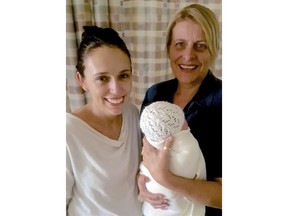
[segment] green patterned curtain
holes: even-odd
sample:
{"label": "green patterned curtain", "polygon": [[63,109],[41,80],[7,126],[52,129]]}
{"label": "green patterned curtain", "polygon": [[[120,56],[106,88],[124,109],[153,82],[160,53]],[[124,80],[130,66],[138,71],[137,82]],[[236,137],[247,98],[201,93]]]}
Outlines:
{"label": "green patterned curtain", "polygon": [[[75,79],[77,54],[77,48],[81,39],[82,27],[85,25],[96,25],[100,27],[112,27],[117,31],[126,43],[132,55],[133,85],[131,96],[131,101],[136,104],[139,108],[144,97],[146,89],[153,84],[173,77],[166,54],[165,45],[166,28],[171,17],[179,9],[192,3],[197,3],[205,5],[215,12],[221,24],[222,18],[222,0],[185,1],[181,0],[108,0],[66,0],[66,77],[67,81],[66,85],[67,95],[67,112],[73,111],[83,105],[90,99],[89,94],[83,92],[79,86]],[[221,48],[213,70],[214,74],[221,79],[222,75],[222,50]]]}

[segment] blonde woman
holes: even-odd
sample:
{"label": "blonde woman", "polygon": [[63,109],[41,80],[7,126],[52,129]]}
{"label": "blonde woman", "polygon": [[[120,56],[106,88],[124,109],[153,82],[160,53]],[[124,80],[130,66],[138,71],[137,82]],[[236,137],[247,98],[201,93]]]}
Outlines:
{"label": "blonde woman", "polygon": [[[206,165],[207,180],[193,180],[173,174],[169,169],[169,149],[173,143],[168,139],[165,144],[165,148],[157,149],[150,145],[145,137],[143,140],[143,162],[153,177],[158,183],[171,190],[185,197],[193,203],[199,203],[206,206],[206,216],[211,216],[222,215],[222,107],[222,81],[213,75],[211,68],[216,58],[219,47],[219,23],[214,13],[208,8],[198,4],[192,4],[177,12],[169,24],[168,29],[166,43],[167,52],[175,79],[162,82],[151,86],[147,91],[142,105],[142,109],[155,101],[167,101],[180,106],[183,110],[191,132],[198,142],[204,157]],[[161,194],[151,194],[144,185],[150,180],[141,174],[138,179],[138,185],[140,190],[139,199],[149,202],[154,208],[167,209],[170,201]],[[191,211],[189,215],[194,215]]]}

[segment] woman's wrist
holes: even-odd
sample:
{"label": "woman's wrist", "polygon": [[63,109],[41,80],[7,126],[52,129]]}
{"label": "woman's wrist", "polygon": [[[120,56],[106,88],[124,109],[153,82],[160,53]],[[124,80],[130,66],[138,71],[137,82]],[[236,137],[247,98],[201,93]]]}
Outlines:
{"label": "woman's wrist", "polygon": [[167,188],[171,187],[171,183],[174,181],[170,181],[174,178],[174,174],[173,174],[168,170],[169,171],[159,172],[158,172],[156,177],[155,179],[157,182],[165,187],[169,187]]}

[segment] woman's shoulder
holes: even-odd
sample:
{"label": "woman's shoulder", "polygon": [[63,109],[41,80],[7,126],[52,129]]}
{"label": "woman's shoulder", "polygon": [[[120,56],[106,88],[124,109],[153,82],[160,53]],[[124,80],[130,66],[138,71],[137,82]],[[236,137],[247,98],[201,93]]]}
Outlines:
{"label": "woman's shoulder", "polygon": [[218,90],[222,91],[222,80],[214,75],[211,71],[209,71],[205,80],[208,85],[217,91],[220,91]]}
{"label": "woman's shoulder", "polygon": [[73,122],[77,121],[77,117],[71,113],[66,113],[66,126],[69,126],[73,124]]}
{"label": "woman's shoulder", "polygon": [[209,72],[203,83],[203,87],[205,90],[218,97],[222,97],[222,80],[214,75],[210,70]]}
{"label": "woman's shoulder", "polygon": [[77,117],[71,113],[66,113],[66,129],[67,131],[71,131],[75,126],[75,125],[80,123],[78,117]]}
{"label": "woman's shoulder", "polygon": [[209,72],[205,78],[204,79],[196,95],[194,100],[198,102],[197,103],[204,107],[210,107],[221,106],[222,104],[222,80],[218,78],[210,71]]}
{"label": "woman's shoulder", "polygon": [[89,127],[88,123],[87,123],[82,119],[76,115],[72,113],[66,113],[66,132],[69,133],[73,133],[80,130],[78,129],[80,128],[85,128]]}

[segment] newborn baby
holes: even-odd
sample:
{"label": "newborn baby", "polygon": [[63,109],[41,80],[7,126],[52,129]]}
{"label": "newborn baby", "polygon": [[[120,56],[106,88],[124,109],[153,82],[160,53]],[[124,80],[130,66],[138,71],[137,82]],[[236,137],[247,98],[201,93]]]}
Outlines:
{"label": "newborn baby", "polygon": [[[164,140],[170,135],[172,135],[174,139],[171,151],[170,152],[170,163],[169,165],[170,171],[176,175],[188,178],[202,180],[206,180],[206,169],[205,162],[197,141],[192,134],[185,120],[184,113],[180,107],[172,103],[161,101],[157,101],[144,108],[140,118],[140,127],[149,143],[158,149],[163,148]],[[150,181],[146,183],[146,186],[149,191],[153,193],[159,193],[164,194],[169,201],[169,206],[167,210],[155,209],[147,202],[144,201],[142,209],[144,216],[182,216],[186,215],[203,216],[205,215],[205,206],[200,204],[192,203],[184,197],[164,187],[156,182],[142,162],[140,165],[140,173],[149,177]]]}

